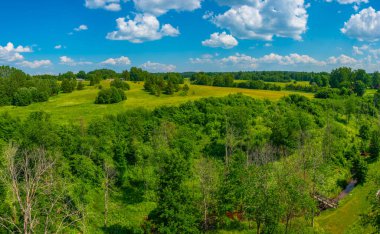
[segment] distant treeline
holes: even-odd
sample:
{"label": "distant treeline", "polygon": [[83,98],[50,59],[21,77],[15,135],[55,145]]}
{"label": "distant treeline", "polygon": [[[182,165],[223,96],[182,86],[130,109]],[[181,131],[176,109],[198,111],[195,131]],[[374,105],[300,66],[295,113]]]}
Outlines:
{"label": "distant treeline", "polygon": [[[249,72],[227,73],[208,73],[200,72],[191,74],[191,80],[194,84],[223,87],[235,87],[252,89],[273,90],[290,90],[316,93],[316,97],[325,98],[330,98],[337,95],[347,95],[356,94],[359,96],[363,96],[367,88],[371,88],[378,89],[380,86],[380,73],[376,72],[372,74],[368,74],[364,69],[355,70],[345,67],[334,69],[330,74],[325,72],[319,73],[309,72],[311,73],[301,72]],[[265,83],[268,82],[292,82],[284,87],[271,83]],[[297,84],[297,81],[309,81],[310,85],[305,86]],[[244,82],[233,82],[236,80],[247,80]]]}

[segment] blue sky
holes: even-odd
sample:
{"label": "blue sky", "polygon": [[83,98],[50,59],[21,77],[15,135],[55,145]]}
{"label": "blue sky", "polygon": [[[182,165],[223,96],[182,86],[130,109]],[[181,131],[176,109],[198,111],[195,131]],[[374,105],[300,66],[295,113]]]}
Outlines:
{"label": "blue sky", "polygon": [[183,0],[20,0],[10,1],[2,0],[0,19],[0,64],[18,67],[32,74],[51,73],[55,74],[70,70],[76,72],[80,70],[88,71],[99,68],[108,68],[120,71],[135,66],[154,72],[171,71],[224,71],[257,70],[328,71],[336,67],[347,66],[355,68],[363,68],[369,71],[380,70],[380,1],[376,0]]}

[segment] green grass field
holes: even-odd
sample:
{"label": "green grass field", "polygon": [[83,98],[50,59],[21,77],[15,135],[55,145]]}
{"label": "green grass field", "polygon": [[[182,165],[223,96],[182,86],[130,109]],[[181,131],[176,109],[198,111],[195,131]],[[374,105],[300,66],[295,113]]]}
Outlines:
{"label": "green grass field", "polygon": [[[254,98],[265,99],[276,101],[283,97],[293,93],[297,93],[312,98],[314,94],[297,92],[281,91],[249,90],[250,89],[228,88],[190,85],[190,90],[187,96],[183,96],[176,94],[172,96],[164,95],[158,97],[151,95],[143,90],[143,83],[130,83],[132,89],[126,92],[128,100],[117,104],[109,105],[98,105],[94,104],[95,99],[99,91],[96,87],[88,87],[84,90],[75,92],[68,94],[60,94],[54,97],[50,98],[48,102],[40,103],[35,103],[26,107],[16,107],[14,106],[0,107],[0,113],[8,112],[12,116],[23,118],[29,115],[29,113],[37,111],[44,111],[51,114],[52,120],[63,123],[83,121],[87,122],[94,118],[98,118],[107,114],[115,114],[127,110],[139,107],[143,107],[149,109],[153,109],[159,106],[167,105],[171,106],[181,104],[186,102],[208,97],[222,97],[231,94],[241,93]],[[102,87],[109,87],[109,81],[102,81]]]}

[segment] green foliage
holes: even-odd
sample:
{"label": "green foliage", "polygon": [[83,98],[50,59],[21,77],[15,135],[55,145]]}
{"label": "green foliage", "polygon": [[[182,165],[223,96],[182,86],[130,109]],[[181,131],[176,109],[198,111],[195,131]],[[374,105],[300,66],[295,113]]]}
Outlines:
{"label": "green foliage", "polygon": [[353,89],[354,93],[356,93],[359,97],[360,95],[360,97],[364,95],[366,90],[366,85],[363,81],[359,80],[358,79],[355,83],[354,87],[354,91]]}
{"label": "green foliage", "polygon": [[78,81],[77,88],[76,88],[78,91],[83,90],[84,90],[85,86],[83,82],[81,80],[79,83]]}
{"label": "green foliage", "polygon": [[159,176],[157,196],[158,196],[157,207],[149,215],[149,219],[153,226],[152,228],[160,233],[199,233],[197,222],[198,216],[192,204],[190,192],[184,185],[184,181],[188,175],[189,167],[188,161],[178,152],[173,152],[173,153],[161,155],[163,160],[159,172]]}
{"label": "green foliage", "polygon": [[365,159],[357,154],[356,155],[352,162],[353,166],[352,164],[353,177],[361,184],[365,182],[366,180],[367,175],[368,171],[368,167],[367,162],[364,160]]}
{"label": "green foliage", "polygon": [[74,91],[77,86],[77,81],[74,79],[69,79],[65,78],[62,82],[61,85],[61,89],[63,93],[70,93]]}
{"label": "green foliage", "polygon": [[369,152],[372,158],[377,159],[379,157],[380,151],[380,131],[378,130],[374,130],[371,135],[370,143]]}
{"label": "green foliage", "polygon": [[127,99],[124,90],[113,87],[109,88],[111,89],[103,89],[99,92],[97,97],[95,101],[95,104],[111,104],[118,103]]}
{"label": "green foliage", "polygon": [[[317,205],[310,194],[315,192],[333,197],[339,195],[341,182],[354,177],[367,184],[370,179],[365,180],[367,164],[357,150],[369,148],[369,142],[379,142],[379,133],[371,132],[371,128],[377,121],[377,111],[373,111],[371,98],[353,96],[340,99],[309,99],[300,95],[290,95],[277,102],[255,99],[242,95],[231,95],[226,97],[202,99],[175,106],[162,106],[154,110],[132,109],[118,115],[110,114],[102,118],[94,116],[91,121],[72,121],[68,124],[55,124],[45,112],[37,112],[22,120],[6,115],[0,116],[0,142],[15,142],[23,149],[42,148],[55,153],[58,164],[55,175],[60,185],[66,184],[64,193],[74,211],[81,211],[81,222],[65,232],[70,233],[87,231],[92,233],[112,231],[125,232],[195,233],[226,229],[233,231],[268,233],[293,233],[316,230],[305,225],[310,224]],[[100,90],[98,99],[107,103],[122,99],[120,89],[112,87]],[[157,75],[165,83],[180,77],[174,74],[171,78],[164,75]],[[9,187],[4,189],[0,182],[0,199],[11,192]],[[0,211],[11,215],[7,204],[0,204]],[[132,88],[141,90],[142,84],[130,83]],[[49,204],[46,199],[41,201],[42,207]],[[356,116],[349,121],[345,120],[348,115]],[[86,93],[90,89],[70,95]],[[364,147],[360,145],[365,141],[369,141]],[[108,87],[108,82],[103,82],[104,87]],[[6,162],[0,158],[0,165]],[[71,113],[79,118],[80,114]],[[108,110],[104,106],[96,106]]]}
{"label": "green foliage", "polygon": [[132,67],[130,70],[130,80],[133,81],[145,81],[149,75],[149,73],[145,71],[144,71],[140,68]]}
{"label": "green foliage", "polygon": [[114,88],[120,89],[125,91],[130,89],[130,87],[128,83],[118,78],[117,78],[113,80],[110,84],[111,87],[116,87]]}
{"label": "green foliage", "polygon": [[13,104],[16,106],[27,106],[31,104],[32,102],[32,93],[30,89],[28,88],[20,88],[14,95]]}

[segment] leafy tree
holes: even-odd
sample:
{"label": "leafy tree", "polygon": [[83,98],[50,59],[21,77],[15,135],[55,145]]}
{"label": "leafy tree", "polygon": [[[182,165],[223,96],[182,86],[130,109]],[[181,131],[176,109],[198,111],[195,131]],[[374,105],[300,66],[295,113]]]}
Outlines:
{"label": "leafy tree", "polygon": [[87,73],[84,71],[79,71],[76,75],[77,78],[80,79],[86,80],[87,78]]}
{"label": "leafy tree", "polygon": [[79,82],[78,82],[77,86],[77,90],[84,90],[85,87],[83,82],[81,81]]}
{"label": "leafy tree", "polygon": [[133,67],[132,67],[130,71],[130,80],[133,81],[145,81],[146,79],[149,75],[149,73],[145,71],[144,72],[141,68]]}
{"label": "leafy tree", "polygon": [[366,86],[364,82],[360,80],[357,80],[355,83],[354,90],[354,94],[355,92],[358,96],[362,97],[365,93],[366,89]]}
{"label": "leafy tree", "polygon": [[366,161],[360,156],[357,154],[356,154],[352,162],[352,170],[354,178],[357,179],[358,183],[362,184],[363,183],[365,182],[368,170],[368,166]]}
{"label": "leafy tree", "polygon": [[96,104],[111,104],[118,103],[122,101],[126,100],[126,98],[124,90],[115,88],[116,87],[112,87],[109,89],[104,89],[99,92],[97,97],[95,101]]}
{"label": "leafy tree", "polygon": [[117,78],[115,79],[111,82],[110,86],[113,87],[124,90],[129,90],[130,88],[129,84],[127,82],[120,80],[122,79]]}
{"label": "leafy tree", "polygon": [[370,145],[369,152],[374,159],[377,159],[379,157],[380,151],[380,131],[378,130],[374,130],[372,133],[370,141]]}
{"label": "leafy tree", "polygon": [[130,72],[127,70],[126,70],[122,72],[121,75],[121,79],[128,81],[131,79]]}
{"label": "leafy tree", "polygon": [[193,206],[191,196],[188,190],[184,185],[184,182],[188,175],[189,169],[189,163],[179,152],[174,152],[169,154],[161,155],[163,159],[159,172],[159,176],[157,196],[158,196],[157,206],[149,215],[149,219],[155,229],[160,233],[199,233],[198,226],[198,219],[197,212]]}
{"label": "leafy tree", "polygon": [[30,89],[28,88],[20,88],[14,95],[13,104],[16,106],[27,106],[31,104],[32,102],[32,93]]}
{"label": "leafy tree", "polygon": [[62,81],[61,88],[62,92],[65,93],[70,93],[74,91],[77,85],[77,84],[76,80],[70,79],[65,79]]}
{"label": "leafy tree", "polygon": [[372,88],[377,89],[379,89],[380,87],[380,74],[377,70],[373,75],[372,80]]}
{"label": "leafy tree", "polygon": [[186,95],[187,95],[190,89],[189,85],[187,84],[185,84],[182,89],[183,90],[183,94]]}

